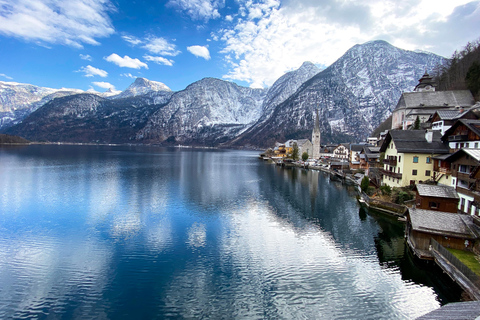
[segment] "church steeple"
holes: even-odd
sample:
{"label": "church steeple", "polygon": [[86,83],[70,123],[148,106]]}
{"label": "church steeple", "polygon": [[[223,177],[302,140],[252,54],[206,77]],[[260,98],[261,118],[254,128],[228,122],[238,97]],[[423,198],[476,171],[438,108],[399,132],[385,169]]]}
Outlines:
{"label": "church steeple", "polygon": [[314,128],[312,133],[312,137],[313,153],[312,158],[316,159],[320,158],[320,149],[321,135],[319,123],[319,117],[318,108],[316,111],[315,123]]}

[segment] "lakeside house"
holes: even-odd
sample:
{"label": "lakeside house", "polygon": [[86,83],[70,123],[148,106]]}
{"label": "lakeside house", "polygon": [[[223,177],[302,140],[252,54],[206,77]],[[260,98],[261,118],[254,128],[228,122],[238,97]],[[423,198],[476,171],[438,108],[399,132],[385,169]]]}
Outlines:
{"label": "lakeside house", "polygon": [[417,184],[414,189],[416,193],[415,204],[415,209],[420,209],[446,212],[457,213],[458,207],[459,197],[454,187],[438,185]]}
{"label": "lakeside house", "polygon": [[448,143],[450,148],[454,151],[456,151],[462,148],[471,148],[478,149],[480,146],[480,120],[466,119],[459,119],[449,128],[441,138],[443,142]]}
{"label": "lakeside house", "polygon": [[391,187],[404,187],[432,179],[433,163],[432,157],[441,154],[449,154],[449,147],[440,140],[441,137],[439,132],[416,130],[390,130],[387,135],[379,151],[384,152],[385,156],[383,162],[384,166],[382,172],[383,176],[382,181],[382,185],[388,185]]}
{"label": "lakeside house", "polygon": [[433,259],[430,249],[430,239],[435,239],[442,247],[463,250],[473,251],[473,250],[480,236],[480,228],[475,223],[472,216],[448,212],[409,208],[406,214],[406,228],[407,242],[410,247],[416,256],[423,259]]}

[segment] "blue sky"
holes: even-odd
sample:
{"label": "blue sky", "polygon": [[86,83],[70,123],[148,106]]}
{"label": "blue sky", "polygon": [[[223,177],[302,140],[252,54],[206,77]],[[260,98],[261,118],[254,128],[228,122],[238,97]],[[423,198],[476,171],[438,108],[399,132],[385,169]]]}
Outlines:
{"label": "blue sky", "polygon": [[361,1],[343,0],[167,0],[163,1],[55,0],[0,0],[0,81],[11,81],[49,87],[104,91],[108,88],[124,90],[137,76],[164,83],[176,92],[205,77],[215,77],[253,87],[268,87],[284,73],[298,68],[305,61],[310,61],[321,67],[330,65],[353,45],[373,40],[385,40],[403,49],[429,51],[448,57],[467,43],[480,37],[480,1],[408,0],[399,1],[379,0]]}

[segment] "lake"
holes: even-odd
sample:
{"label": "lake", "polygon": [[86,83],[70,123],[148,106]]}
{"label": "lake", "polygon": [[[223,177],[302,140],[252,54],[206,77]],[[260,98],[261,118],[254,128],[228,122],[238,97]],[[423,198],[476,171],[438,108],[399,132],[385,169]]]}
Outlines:
{"label": "lake", "polygon": [[355,192],[321,172],[298,169],[285,169],[257,160],[258,152],[158,147],[34,145],[23,147],[0,147],[0,319],[160,319],[164,318],[283,319],[413,319],[447,303],[460,300],[461,291],[436,268],[413,259],[405,244],[402,224],[389,217],[362,210],[355,199]]}

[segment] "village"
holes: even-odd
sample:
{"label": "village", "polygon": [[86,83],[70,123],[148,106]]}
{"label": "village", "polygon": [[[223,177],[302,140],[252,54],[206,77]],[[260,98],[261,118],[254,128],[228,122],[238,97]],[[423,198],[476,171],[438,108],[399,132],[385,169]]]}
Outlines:
{"label": "village", "polygon": [[316,112],[311,141],[307,139],[291,140],[274,145],[259,156],[264,160],[283,167],[299,167],[327,172],[336,178],[356,186],[358,190],[358,200],[362,206],[395,216],[405,223],[405,236],[409,249],[418,259],[434,261],[474,300],[480,300],[480,102],[476,102],[469,90],[436,91],[436,83],[426,71],[412,92],[406,92],[402,94],[392,114],[391,128],[360,143],[343,143],[335,145],[322,145],[318,112]]}

